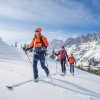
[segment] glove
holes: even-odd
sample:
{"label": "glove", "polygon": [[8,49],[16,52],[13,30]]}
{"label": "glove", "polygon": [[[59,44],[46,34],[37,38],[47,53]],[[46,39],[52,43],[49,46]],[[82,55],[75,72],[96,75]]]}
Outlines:
{"label": "glove", "polygon": [[44,55],[45,54],[46,57],[48,55],[46,51],[45,51]]}
{"label": "glove", "polygon": [[45,45],[43,48],[42,46],[42,51],[47,51],[47,47]]}
{"label": "glove", "polygon": [[24,48],[23,46],[23,49],[25,52],[29,50],[31,48]]}

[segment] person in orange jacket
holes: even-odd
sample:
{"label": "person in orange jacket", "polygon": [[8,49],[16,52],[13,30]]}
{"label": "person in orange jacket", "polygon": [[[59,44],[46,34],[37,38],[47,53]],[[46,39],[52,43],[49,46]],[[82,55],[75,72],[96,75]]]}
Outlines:
{"label": "person in orange jacket", "polygon": [[72,53],[71,55],[68,59],[68,60],[70,64],[70,72],[73,76],[74,74],[74,64],[76,64],[75,58],[74,57]]}
{"label": "person in orange jacket", "polygon": [[38,71],[37,66],[38,60],[40,60],[41,66],[44,70],[47,76],[49,76],[49,70],[45,65],[45,51],[46,51],[48,46],[48,42],[46,38],[43,36],[41,32],[42,32],[42,29],[41,28],[37,28],[35,31],[35,33],[31,43],[27,49],[26,50],[26,51],[34,47],[33,63],[33,67],[34,77],[34,81],[37,82],[39,81],[38,76]]}

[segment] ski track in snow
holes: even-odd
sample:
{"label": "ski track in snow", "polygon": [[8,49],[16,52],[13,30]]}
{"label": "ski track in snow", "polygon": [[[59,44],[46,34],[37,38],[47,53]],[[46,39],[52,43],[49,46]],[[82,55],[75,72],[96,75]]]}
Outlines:
{"label": "ski track in snow", "polygon": [[[33,82],[35,81],[31,81],[33,78],[33,70],[31,64],[29,63],[27,58],[24,52],[20,50],[14,49],[16,51],[14,54],[14,51],[12,56],[10,50],[10,49],[7,45],[7,47],[9,54],[10,55],[1,54],[0,52],[0,100],[100,100],[100,77],[78,69],[75,69],[75,75],[73,76],[69,74],[69,66],[66,65],[67,72],[65,76],[60,76],[59,74],[53,75],[51,75],[53,79],[53,81],[52,82],[50,78],[45,78],[37,83]],[[49,58],[47,58],[48,65],[51,74],[56,73],[56,61],[53,60]],[[6,86],[17,84],[18,83],[24,83],[23,85],[16,87],[15,87],[11,90],[7,89]],[[39,75],[39,77],[44,76],[46,75],[40,66],[40,63],[38,63]],[[60,72],[61,70],[60,64],[58,61],[57,66],[57,71]],[[16,57],[16,52],[20,55],[20,58]],[[30,58],[31,60],[32,58],[32,54],[29,54]],[[4,49],[0,50],[0,51],[1,52]],[[14,57],[14,61],[13,59]],[[5,47],[6,49],[6,46]]]}

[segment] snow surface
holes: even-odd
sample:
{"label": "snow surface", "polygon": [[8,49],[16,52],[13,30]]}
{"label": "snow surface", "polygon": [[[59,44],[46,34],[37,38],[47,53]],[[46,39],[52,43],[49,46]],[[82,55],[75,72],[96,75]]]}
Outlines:
{"label": "snow surface", "polygon": [[[0,41],[0,82],[0,100],[100,100],[100,77],[86,72],[82,71],[78,69],[75,69],[75,75],[73,76],[72,77],[69,73],[69,66],[66,65],[67,71],[67,72],[66,76],[60,76],[59,74],[53,75],[51,75],[53,79],[53,81],[52,82],[50,78],[46,78],[44,79],[39,81],[39,83],[35,83],[34,81],[31,81],[33,78],[33,71],[32,67],[27,58],[27,57],[24,52],[15,48],[9,46],[4,43],[5,42]],[[53,60],[49,58],[47,58],[48,66],[51,74],[54,73],[56,73],[56,61]],[[6,87],[8,85],[13,85],[17,83],[22,83],[20,82],[27,82],[23,84],[23,85],[16,87],[11,90]],[[40,68],[40,63],[38,63],[39,75],[39,77],[45,76],[45,74],[41,67]],[[57,63],[57,71],[60,72],[61,68],[60,63]],[[32,54],[29,54],[31,61],[32,59]],[[30,81],[31,82],[28,82],[26,81]]]}

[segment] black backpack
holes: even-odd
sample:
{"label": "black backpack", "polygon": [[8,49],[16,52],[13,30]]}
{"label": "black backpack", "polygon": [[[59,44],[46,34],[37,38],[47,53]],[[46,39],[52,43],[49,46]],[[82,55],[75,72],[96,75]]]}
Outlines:
{"label": "black backpack", "polygon": [[42,36],[40,36],[40,40],[42,44],[42,47],[46,46],[45,45],[44,40],[43,42]]}

